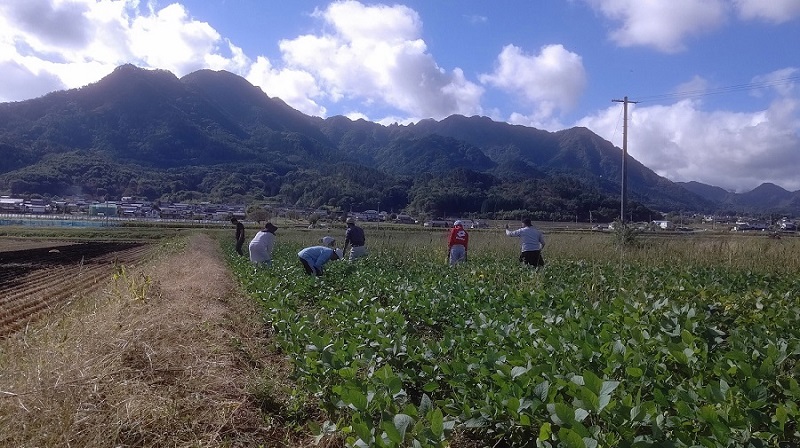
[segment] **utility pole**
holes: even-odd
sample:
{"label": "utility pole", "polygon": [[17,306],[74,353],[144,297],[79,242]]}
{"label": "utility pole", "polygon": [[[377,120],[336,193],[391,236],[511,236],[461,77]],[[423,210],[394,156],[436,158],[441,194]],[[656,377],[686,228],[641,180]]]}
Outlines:
{"label": "utility pole", "polygon": [[623,152],[622,165],[621,188],[621,194],[620,217],[621,224],[625,224],[625,210],[627,199],[627,126],[628,104],[634,104],[638,102],[628,100],[630,99],[626,96],[621,100],[612,100],[612,102],[619,102],[623,103],[623,111],[624,115],[623,122]]}

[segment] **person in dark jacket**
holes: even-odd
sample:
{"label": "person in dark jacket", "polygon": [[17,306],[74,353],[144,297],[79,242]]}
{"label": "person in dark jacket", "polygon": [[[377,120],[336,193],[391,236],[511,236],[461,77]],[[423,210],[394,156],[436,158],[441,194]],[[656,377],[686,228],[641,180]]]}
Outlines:
{"label": "person in dark jacket", "polygon": [[356,225],[354,218],[350,217],[346,220],[347,227],[343,251],[346,254],[349,245],[351,249],[348,260],[352,261],[358,258],[366,256],[365,237],[363,229]]}
{"label": "person in dark jacket", "polygon": [[243,246],[245,241],[245,229],[243,224],[236,218],[232,216],[231,222],[235,227],[236,251],[239,255],[244,256],[243,250]]}

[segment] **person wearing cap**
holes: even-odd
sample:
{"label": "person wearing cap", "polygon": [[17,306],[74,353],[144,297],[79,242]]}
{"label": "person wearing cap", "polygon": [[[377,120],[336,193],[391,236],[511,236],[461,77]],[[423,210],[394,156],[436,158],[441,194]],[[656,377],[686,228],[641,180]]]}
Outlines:
{"label": "person wearing cap", "polygon": [[256,234],[249,244],[249,249],[250,261],[255,264],[262,263],[268,265],[272,265],[272,253],[274,248],[275,238],[275,234],[277,227],[270,222],[266,222],[263,229],[257,232]]}
{"label": "person wearing cap", "polygon": [[464,229],[463,224],[460,220],[456,220],[449,234],[448,245],[448,257],[450,266],[452,266],[463,261],[466,261],[469,236],[467,231]]}
{"label": "person wearing cap", "polygon": [[330,236],[325,236],[320,239],[320,243],[324,246],[331,248],[335,248],[336,242],[335,238]]}
{"label": "person wearing cap", "polygon": [[298,254],[299,259],[307,274],[319,277],[323,275],[323,266],[328,262],[333,260],[334,261],[342,258],[344,252],[340,249],[333,249],[332,247],[322,246],[313,246],[302,249]]}
{"label": "person wearing cap", "polygon": [[244,255],[242,248],[245,241],[245,229],[243,224],[236,218],[232,217],[230,221],[235,227],[236,251],[239,255]]}
{"label": "person wearing cap", "polygon": [[528,217],[521,221],[525,225],[521,228],[513,231],[509,230],[507,224],[505,231],[506,235],[512,237],[517,237],[521,239],[521,252],[519,258],[519,262],[536,267],[544,266],[544,261],[542,257],[541,252],[545,245],[544,237],[542,232],[534,227]]}
{"label": "person wearing cap", "polygon": [[351,246],[348,260],[351,261],[366,255],[365,236],[363,229],[355,224],[354,218],[348,217],[346,221],[347,228],[345,236],[345,240],[343,249],[343,253],[347,253],[348,246]]}

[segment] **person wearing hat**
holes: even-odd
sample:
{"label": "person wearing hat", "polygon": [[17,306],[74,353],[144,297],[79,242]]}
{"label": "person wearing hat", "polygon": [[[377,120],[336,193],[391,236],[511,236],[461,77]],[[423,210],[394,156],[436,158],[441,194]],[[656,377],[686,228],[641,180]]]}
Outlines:
{"label": "person wearing hat", "polygon": [[467,231],[464,229],[463,224],[460,220],[456,220],[449,234],[448,245],[448,257],[450,266],[452,266],[463,261],[466,261],[469,236]]}
{"label": "person wearing hat", "polygon": [[263,229],[257,232],[256,234],[249,244],[249,249],[250,261],[255,264],[262,263],[268,265],[272,265],[272,253],[274,248],[275,238],[275,233],[278,228],[270,222],[266,222]]}
{"label": "person wearing hat", "polygon": [[325,236],[320,239],[320,243],[324,246],[331,248],[335,248],[336,242],[335,238],[334,238],[330,236]]}
{"label": "person wearing hat", "polygon": [[524,227],[513,231],[509,230],[507,224],[505,231],[506,235],[512,237],[517,237],[521,239],[521,252],[519,258],[520,262],[537,267],[544,266],[544,262],[542,257],[541,252],[545,245],[544,237],[542,232],[534,227],[528,217],[522,220]]}
{"label": "person wearing hat", "polygon": [[346,221],[347,228],[345,236],[345,240],[343,249],[344,253],[347,253],[348,246],[351,246],[348,260],[351,261],[366,255],[365,236],[363,229],[355,224],[355,219],[349,216]]}
{"label": "person wearing hat", "polygon": [[230,221],[235,227],[236,251],[239,255],[244,255],[242,248],[245,241],[245,229],[243,224],[236,218],[232,217]]}
{"label": "person wearing hat", "polygon": [[332,247],[322,246],[312,246],[302,249],[298,254],[299,259],[307,274],[319,277],[323,275],[323,266],[329,261],[341,259],[343,256],[343,251],[340,249],[333,249]]}

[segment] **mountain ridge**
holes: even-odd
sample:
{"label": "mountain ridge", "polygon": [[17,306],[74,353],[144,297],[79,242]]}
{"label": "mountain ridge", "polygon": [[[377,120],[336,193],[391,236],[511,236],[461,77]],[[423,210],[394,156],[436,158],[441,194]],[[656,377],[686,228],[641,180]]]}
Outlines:
{"label": "mountain ridge", "polygon": [[[429,119],[406,125],[385,125],[338,116],[325,118],[308,116],[271,97],[239,76],[225,71],[200,70],[179,78],[165,70],[148,70],[124,64],[96,83],[26,101],[0,104],[0,189],[19,194],[63,194],[59,189],[95,190],[91,194],[146,191],[159,197],[231,197],[261,200],[272,196],[288,202],[339,207],[391,203],[396,207],[415,204],[445,204],[448,195],[475,208],[487,209],[489,203],[546,210],[552,215],[561,206],[566,213],[588,215],[592,206],[613,214],[613,199],[619,195],[622,151],[588,129],[579,127],[552,132],[492,120],[486,117],[453,115],[440,120]],[[766,197],[778,207],[793,207],[800,203],[795,193],[770,189],[771,194],[757,192],[732,202],[712,199],[706,189],[667,180],[629,156],[628,180],[631,209],[711,211],[730,204],[752,208]],[[87,173],[100,163],[105,167],[97,182],[76,167],[83,156]],[[435,176],[454,176],[452,187],[435,181]],[[139,179],[116,185],[132,172],[139,171]],[[565,194],[576,196],[539,199],[531,196]],[[481,201],[460,199],[460,195],[477,195]],[[492,175],[495,181],[485,183],[484,174]],[[469,182],[476,182],[483,187],[474,191]],[[412,195],[430,195],[427,202]],[[547,184],[561,184],[563,188],[550,188]]]}

